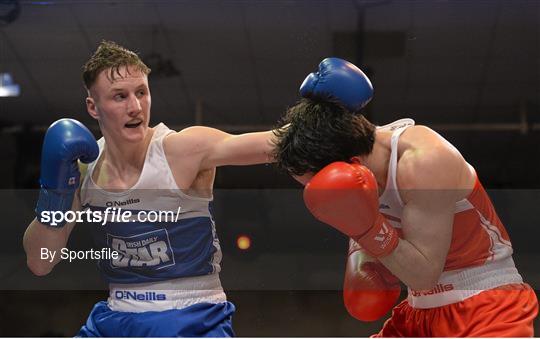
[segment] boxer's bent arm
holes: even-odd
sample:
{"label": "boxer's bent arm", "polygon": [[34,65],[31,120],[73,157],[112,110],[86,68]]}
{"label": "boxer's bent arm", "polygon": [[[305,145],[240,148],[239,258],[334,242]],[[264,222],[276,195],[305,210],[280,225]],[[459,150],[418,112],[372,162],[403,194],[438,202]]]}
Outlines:
{"label": "boxer's bent arm", "polygon": [[255,164],[268,163],[273,161],[272,155],[274,135],[272,131],[248,133],[239,135],[233,135],[213,128],[198,126],[188,128],[170,136],[165,139],[164,146],[168,156],[180,159],[188,156],[192,161],[199,160],[200,164],[200,170],[204,170],[226,165],[251,165]]}
{"label": "boxer's bent arm", "polygon": [[443,146],[431,152],[422,154],[420,158],[415,153],[412,157],[412,163],[405,159],[401,174],[398,174],[398,182],[401,181],[400,192],[404,202],[404,206],[401,223],[403,232],[403,237],[396,248],[390,255],[380,258],[381,262],[403,281],[406,285],[415,290],[424,290],[434,288],[444,268],[452,237],[453,223],[456,201],[460,200],[464,190],[456,189],[461,186],[462,170],[466,164],[462,157],[453,150]]}
{"label": "boxer's bent arm", "polygon": [[443,270],[452,237],[452,230],[454,207],[444,206],[438,202],[428,204],[410,203],[404,207],[402,218],[403,237],[394,251],[389,255],[379,259],[388,269],[410,288],[414,290],[429,290],[436,285]]}
{"label": "boxer's bent arm", "polygon": [[[52,227],[45,225],[34,219],[27,228],[24,234],[23,241],[23,245],[27,258],[27,265],[31,272],[38,276],[42,276],[51,272],[54,266],[60,262],[60,252],[66,245],[70,235],[76,223],[67,223],[62,227]],[[55,251],[56,255],[53,261],[41,259],[41,252],[42,248],[46,248],[50,251]],[[81,209],[80,201],[78,192],[74,196],[74,201],[72,205],[72,210],[77,211]]]}

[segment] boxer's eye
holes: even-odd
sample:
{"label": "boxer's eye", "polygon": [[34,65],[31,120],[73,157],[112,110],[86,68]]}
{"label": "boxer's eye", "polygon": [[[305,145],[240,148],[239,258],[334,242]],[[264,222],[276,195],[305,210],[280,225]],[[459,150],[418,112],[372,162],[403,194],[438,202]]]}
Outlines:
{"label": "boxer's eye", "polygon": [[118,94],[114,96],[114,100],[117,101],[121,101],[126,98],[125,97],[123,94],[122,94]]}

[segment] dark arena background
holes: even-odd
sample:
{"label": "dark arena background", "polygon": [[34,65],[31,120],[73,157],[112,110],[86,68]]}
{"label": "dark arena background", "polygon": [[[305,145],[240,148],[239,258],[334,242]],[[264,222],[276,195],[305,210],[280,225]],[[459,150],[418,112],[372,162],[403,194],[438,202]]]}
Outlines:
{"label": "dark arena background", "polygon": [[[347,59],[363,69],[372,81],[376,93],[363,114],[379,126],[406,116],[434,129],[457,147],[470,164],[475,167],[511,237],[515,262],[525,280],[538,292],[540,287],[540,2],[516,0],[412,1],[399,0],[347,1],[224,1],[120,0],[4,1],[0,1],[0,149],[2,153],[0,203],[4,219],[0,260],[0,336],[73,336],[84,322],[93,305],[109,296],[93,260],[64,261],[45,277],[34,277],[27,267],[21,240],[27,225],[33,219],[39,184],[41,146],[45,130],[53,121],[65,117],[79,119],[100,138],[98,125],[87,113],[80,69],[101,40],[112,40],[137,52],[152,70],[149,80],[152,93],[152,124],[164,122],[176,131],[191,125],[208,125],[234,134],[273,128],[288,106],[299,100],[298,88],[305,76],[316,69],[322,58],[333,56]],[[372,323],[363,323],[349,316],[343,305],[341,291],[347,251],[347,237],[314,219],[303,205],[301,185],[271,165],[221,168],[217,170],[214,197],[214,214],[223,252],[221,280],[229,298],[238,307],[233,322],[238,337],[366,337],[378,331],[387,317]],[[95,225],[80,224],[75,229],[68,245],[74,251],[93,247],[89,229]],[[536,320],[536,336],[540,335],[540,321]]]}

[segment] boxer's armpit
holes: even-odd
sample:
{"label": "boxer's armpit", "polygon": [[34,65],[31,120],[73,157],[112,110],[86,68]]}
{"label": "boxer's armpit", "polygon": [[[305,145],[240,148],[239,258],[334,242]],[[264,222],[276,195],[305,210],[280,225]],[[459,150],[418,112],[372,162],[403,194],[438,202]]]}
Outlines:
{"label": "boxer's armpit", "polygon": [[81,174],[81,178],[85,178],[86,175],[88,171],[88,164],[82,163],[79,159],[77,162],[79,170]]}

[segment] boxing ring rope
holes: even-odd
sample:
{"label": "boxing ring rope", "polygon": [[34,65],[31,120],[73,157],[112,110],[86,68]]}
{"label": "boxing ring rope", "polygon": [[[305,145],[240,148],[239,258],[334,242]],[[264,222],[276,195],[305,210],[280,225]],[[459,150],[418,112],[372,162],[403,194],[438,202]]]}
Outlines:
{"label": "boxing ring rope", "polygon": [[[530,131],[540,131],[540,123],[532,123],[522,122],[520,123],[435,123],[421,123],[422,125],[426,125],[437,131],[516,131],[526,135]],[[206,124],[206,126],[216,128],[225,131],[236,132],[241,133],[268,130],[273,128],[276,126],[264,124],[243,124],[239,125],[229,124],[217,124],[219,125]],[[17,133],[24,130],[24,128],[21,124],[0,129],[0,133],[7,134]],[[46,131],[49,126],[41,125],[35,125],[30,128],[31,131],[42,132]],[[178,131],[193,125],[169,125],[170,128]],[[99,132],[99,128],[96,126],[87,126],[94,132]]]}

